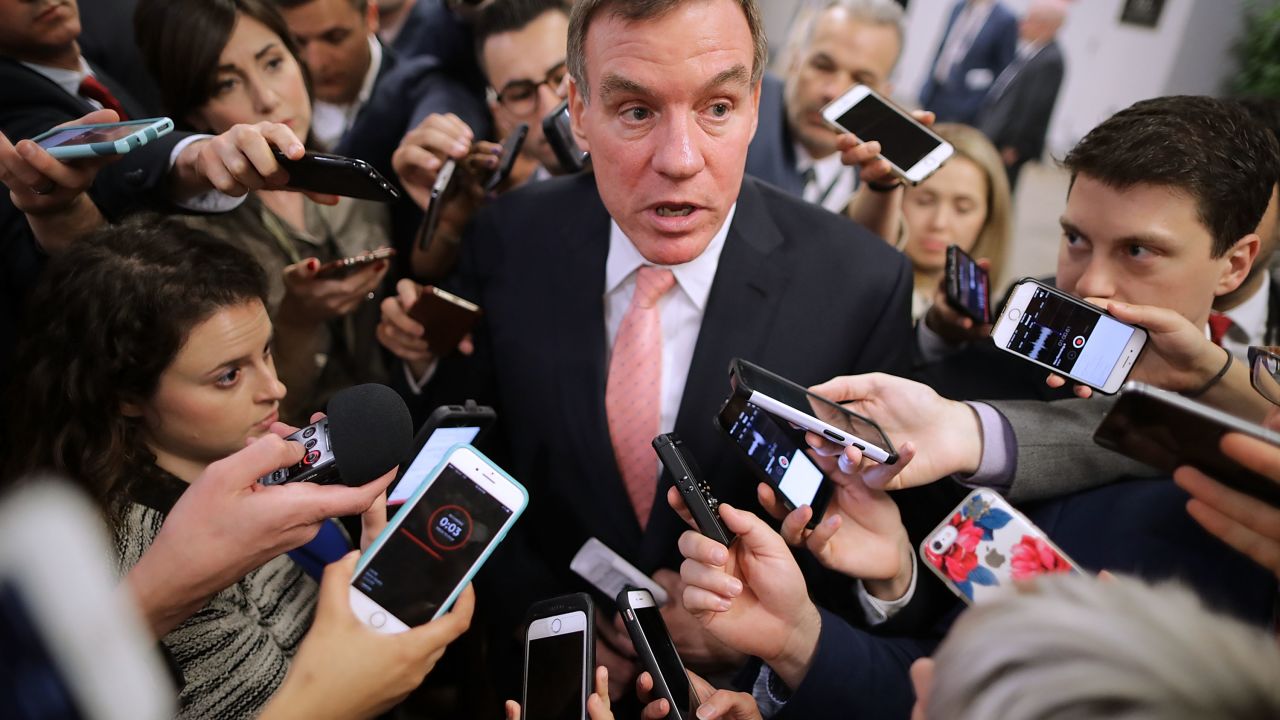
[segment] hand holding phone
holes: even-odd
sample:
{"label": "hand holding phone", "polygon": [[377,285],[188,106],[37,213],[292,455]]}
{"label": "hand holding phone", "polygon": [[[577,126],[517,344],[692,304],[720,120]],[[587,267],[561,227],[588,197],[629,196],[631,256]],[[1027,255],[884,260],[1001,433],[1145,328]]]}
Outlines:
{"label": "hand holding phone", "polygon": [[881,144],[880,157],[889,163],[891,172],[903,181],[913,185],[920,183],[939,168],[955,152],[951,145],[905,111],[864,85],[856,85],[822,109],[822,116],[837,132],[851,132],[864,142],[875,141]]}
{"label": "hand holding phone", "polygon": [[680,438],[673,432],[655,437],[652,442],[665,470],[671,477],[675,486],[681,495],[700,532],[727,547],[733,541],[733,534],[724,527],[720,519],[718,510],[720,502],[712,493],[709,485],[700,472],[692,456],[686,451]]}
{"label": "hand holding phone", "polygon": [[693,720],[699,701],[655,600],[648,591],[630,588],[617,595],[617,606],[642,666],[652,677],[654,698],[667,699],[670,709],[665,720]]}
{"label": "hand holding phone", "polygon": [[530,608],[525,633],[524,672],[522,692],[522,720],[586,720],[588,696],[593,692],[593,677],[595,668],[594,605],[589,595],[581,592],[539,602]]}
{"label": "hand holding phone", "polygon": [[321,266],[315,273],[315,277],[319,279],[345,279],[366,267],[382,260],[388,260],[396,255],[394,248],[384,247],[362,253],[354,256],[332,261]]}
{"label": "hand holding phone", "polygon": [[174,126],[173,121],[165,117],[120,122],[62,126],[50,130],[32,139],[52,156],[63,161],[76,159],[126,154],[171,132]]}
{"label": "hand holding phone", "polygon": [[528,124],[522,123],[513,129],[503,143],[498,166],[485,183],[484,188],[485,193],[494,193],[509,178],[527,136],[529,128]]}
{"label": "hand holding phone", "polygon": [[456,349],[459,343],[471,330],[481,315],[481,309],[473,303],[429,284],[423,287],[417,300],[407,313],[424,328],[424,335],[431,353],[437,358],[445,357]]}
{"label": "hand holding phone", "polygon": [[985,325],[991,323],[990,294],[990,279],[987,270],[956,245],[950,245],[947,250],[945,275],[946,297],[950,306],[979,324]]}

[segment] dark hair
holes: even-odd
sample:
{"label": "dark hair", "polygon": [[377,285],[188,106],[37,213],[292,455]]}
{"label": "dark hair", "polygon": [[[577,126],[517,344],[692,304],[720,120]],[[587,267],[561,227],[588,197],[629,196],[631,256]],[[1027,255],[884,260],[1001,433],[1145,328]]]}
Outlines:
{"label": "dark hair", "polygon": [[562,12],[566,17],[570,14],[571,4],[568,0],[495,0],[481,10],[473,29],[476,56],[481,67],[485,67],[483,52],[484,44],[495,35],[519,31],[549,12]]}
{"label": "dark hair", "polygon": [[1187,194],[1197,203],[1199,219],[1213,237],[1212,257],[1221,257],[1245,236],[1253,232],[1264,213],[1280,171],[1280,149],[1274,136],[1235,102],[1199,96],[1169,96],[1139,102],[1112,116],[1087,134],[1062,162],[1074,179],[1083,174],[1121,191],[1139,184],[1161,185]]}
{"label": "dark hair", "polygon": [[142,218],[104,229],[78,243],[50,265],[30,299],[10,396],[11,458],[5,475],[13,477],[39,469],[52,469],[78,480],[106,507],[117,496],[127,472],[155,460],[142,439],[140,419],[123,416],[120,404],[151,398],[165,369],[172,363],[193,328],[219,310],[255,300],[266,302],[266,277],[257,263],[243,251],[171,219]]}
{"label": "dark hair", "polygon": [[[568,33],[567,56],[569,74],[575,79],[584,100],[589,99],[589,85],[587,79],[585,53],[587,30],[596,13],[603,11],[629,22],[635,22],[660,18],[691,0],[576,0],[571,13]],[[753,62],[751,81],[753,86],[760,82],[768,61],[767,32],[756,0],[738,0],[747,22],[753,42]]]}
{"label": "dark hair", "polygon": [[[277,7],[291,9],[307,5],[317,0],[272,0]],[[345,0],[351,5],[353,9],[362,14],[366,12],[368,8],[369,0]]]}
{"label": "dark hair", "polygon": [[189,116],[207,103],[213,95],[221,53],[228,43],[240,14],[256,20],[280,37],[282,43],[301,68],[310,96],[310,83],[305,64],[301,61],[292,35],[278,9],[268,0],[139,0],[134,19],[136,40],[152,76],[156,81],[166,110],[176,123],[186,124]]}
{"label": "dark hair", "polygon": [[1280,139],[1280,97],[1247,96],[1235,99],[1253,118],[1267,127],[1276,137]]}

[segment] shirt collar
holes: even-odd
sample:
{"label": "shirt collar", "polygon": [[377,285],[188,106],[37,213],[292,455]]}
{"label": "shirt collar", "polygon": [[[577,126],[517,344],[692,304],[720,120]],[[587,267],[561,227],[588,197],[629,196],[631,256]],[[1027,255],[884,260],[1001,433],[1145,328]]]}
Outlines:
{"label": "shirt collar", "polygon": [[21,62],[24,66],[45,77],[56,84],[70,95],[78,96],[81,83],[86,76],[93,76],[94,74],[88,62],[82,55],[80,59],[80,69],[72,70],[26,62]]}
{"label": "shirt collar", "polygon": [[795,142],[796,170],[802,174],[812,167],[814,171],[815,179],[819,185],[824,186],[830,183],[847,167],[842,162],[840,152],[834,152],[820,159],[814,159],[800,142]]}
{"label": "shirt collar", "polygon": [[1224,313],[1237,327],[1248,335],[1248,344],[1257,345],[1265,342],[1267,320],[1269,312],[1271,285],[1272,281],[1269,274],[1264,273],[1262,282],[1254,293],[1240,305]]}
{"label": "shirt collar", "polygon": [[371,96],[375,86],[382,65],[384,52],[376,34],[370,32],[368,38],[371,61],[359,93],[355,102],[356,106],[363,106]]}
{"label": "shirt collar", "polygon": [[[730,209],[723,224],[704,251],[696,258],[686,263],[667,267],[672,270],[678,285],[700,311],[704,312],[724,245],[736,211],[736,202]],[[652,264],[645,259],[615,221],[611,220],[609,248],[606,265],[605,294],[610,294],[620,287],[639,267]]]}

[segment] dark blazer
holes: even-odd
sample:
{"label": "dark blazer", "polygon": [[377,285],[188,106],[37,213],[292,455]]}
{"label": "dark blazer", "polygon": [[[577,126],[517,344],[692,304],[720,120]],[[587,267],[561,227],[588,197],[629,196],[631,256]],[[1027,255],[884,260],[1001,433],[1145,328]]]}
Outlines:
{"label": "dark blazer", "polygon": [[161,115],[163,105],[158,88],[147,67],[135,40],[133,20],[138,0],[94,0],[78,3],[83,32],[78,39],[82,54],[125,87],[133,97],[149,109],[148,115]]}
{"label": "dark blazer", "polygon": [[1051,41],[1024,63],[1014,60],[1005,72],[1011,75],[1007,78],[998,78],[992,90],[985,99],[977,117],[977,127],[985,133],[998,148],[1012,147],[1017,151],[1020,162],[1037,159],[1042,155],[1049,124],[1063,78],[1065,69],[1061,48],[1056,41]]}
{"label": "dark blazer", "polygon": [[476,58],[474,37],[470,26],[458,18],[446,5],[445,0],[417,0],[392,46],[404,58],[431,56],[437,58],[446,70],[479,100],[484,100],[485,80]]}
{"label": "dark blazer", "polygon": [[[1259,627],[1269,627],[1276,594],[1275,577],[1206,533],[1184,510],[1188,496],[1167,478],[1120,482],[1048,502],[1022,507],[1032,521],[1060,546],[1064,552],[1089,572],[1108,571],[1137,576],[1152,582],[1175,579],[1188,585],[1214,610],[1227,613]],[[821,636],[812,669],[778,718],[816,720],[828,718],[907,718],[914,698],[907,670],[916,658],[929,654],[963,608],[952,594],[949,611],[937,615],[910,632],[900,626],[892,629],[901,636],[889,637],[863,631],[833,615],[824,613]],[[903,613],[918,603],[934,601],[951,593],[921,561],[916,595]],[[941,508],[937,520],[941,520],[951,508]]]}
{"label": "dark blazer", "polygon": [[[939,84],[934,77],[934,70],[965,3],[961,0],[952,10],[942,39],[931,63],[919,97],[921,106],[936,113],[938,122],[956,122],[972,124],[990,85],[1015,57],[1018,34],[1018,19],[1001,3],[997,1],[986,21],[963,57],[952,66],[945,83]],[[973,83],[969,74],[974,71],[990,75],[986,83]]]}
{"label": "dark blazer", "polygon": [[[607,354],[603,292],[611,220],[588,173],[527,185],[503,196],[481,212],[467,236],[451,287],[483,308],[474,357],[446,359],[428,388],[425,407],[472,397],[494,404],[505,441],[495,455],[531,493],[529,509],[486,569],[490,579],[501,581],[501,599],[516,617],[535,599],[586,587],[567,569],[570,560],[585,540],[595,536],[647,573],[680,565],[676,539],[685,527],[664,501],[668,480],[661,479],[647,529],[638,525],[613,458],[604,405]],[[899,253],[851,222],[747,177],[742,188],[705,311],[675,427],[720,499],[753,508],[756,481],[711,420],[729,393],[726,370],[733,356],[745,357],[801,383],[815,383],[839,374],[880,370],[899,373],[908,365],[911,348],[909,265]]]}
{"label": "dark blazer", "polygon": [[784,80],[770,73],[765,73],[763,77],[757,129],[749,148],[746,164],[746,173],[780,188],[797,197],[802,196],[804,189],[803,177],[796,167],[794,140],[789,129],[784,98]]}

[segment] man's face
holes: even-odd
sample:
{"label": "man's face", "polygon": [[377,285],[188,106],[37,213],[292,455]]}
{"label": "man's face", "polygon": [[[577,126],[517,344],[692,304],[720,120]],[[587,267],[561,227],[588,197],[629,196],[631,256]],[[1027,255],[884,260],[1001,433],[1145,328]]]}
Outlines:
{"label": "man's face", "polygon": [[490,102],[490,108],[502,137],[507,137],[518,124],[527,123],[530,127],[521,153],[548,168],[556,168],[557,160],[542,132],[541,120],[562,101],[558,81],[565,73],[568,18],[563,12],[551,11],[545,13],[520,30],[495,35],[485,40],[483,51],[485,68],[492,88],[503,100]]}
{"label": "man's face", "polygon": [[591,97],[588,102],[574,83],[569,98],[578,145],[592,154],[597,187],[610,214],[646,260],[668,266],[688,262],[700,255],[723,224],[740,191],[748,146],[755,131],[759,98],[759,83],[752,85],[753,43],[745,15],[736,0],[708,0],[683,4],[657,19],[631,23],[610,15],[598,16],[587,31],[585,61]]}
{"label": "man's face", "polygon": [[851,19],[847,10],[837,7],[825,11],[816,21],[814,34],[808,46],[800,49],[787,74],[785,90],[785,105],[789,125],[795,137],[814,158],[823,158],[836,151],[836,134],[821,117],[821,109],[855,84],[863,84],[884,95],[889,91],[888,78],[894,67],[900,47],[896,30],[890,26],[868,24]]}
{"label": "man's face", "polygon": [[357,99],[372,60],[368,39],[371,32],[376,32],[377,12],[371,2],[369,11],[363,14],[356,9],[350,0],[314,0],[294,8],[280,8],[299,47],[301,57],[310,71],[315,97],[322,101],[337,104],[351,103]]}
{"label": "man's face", "polygon": [[76,0],[0,0],[0,54],[22,60],[39,62],[63,52],[74,42],[80,33],[81,28]]}
{"label": "man's face", "polygon": [[1057,279],[1060,289],[1083,298],[1092,297],[1174,309],[1198,327],[1206,324],[1214,298],[1235,289],[1244,280],[1257,248],[1256,235],[1246,236],[1221,258],[1211,258],[1212,236],[1198,217],[1196,201],[1183,192],[1162,186],[1138,185],[1121,191],[1084,174],[1076,176],[1061,223],[1064,231],[1058,260]]}

